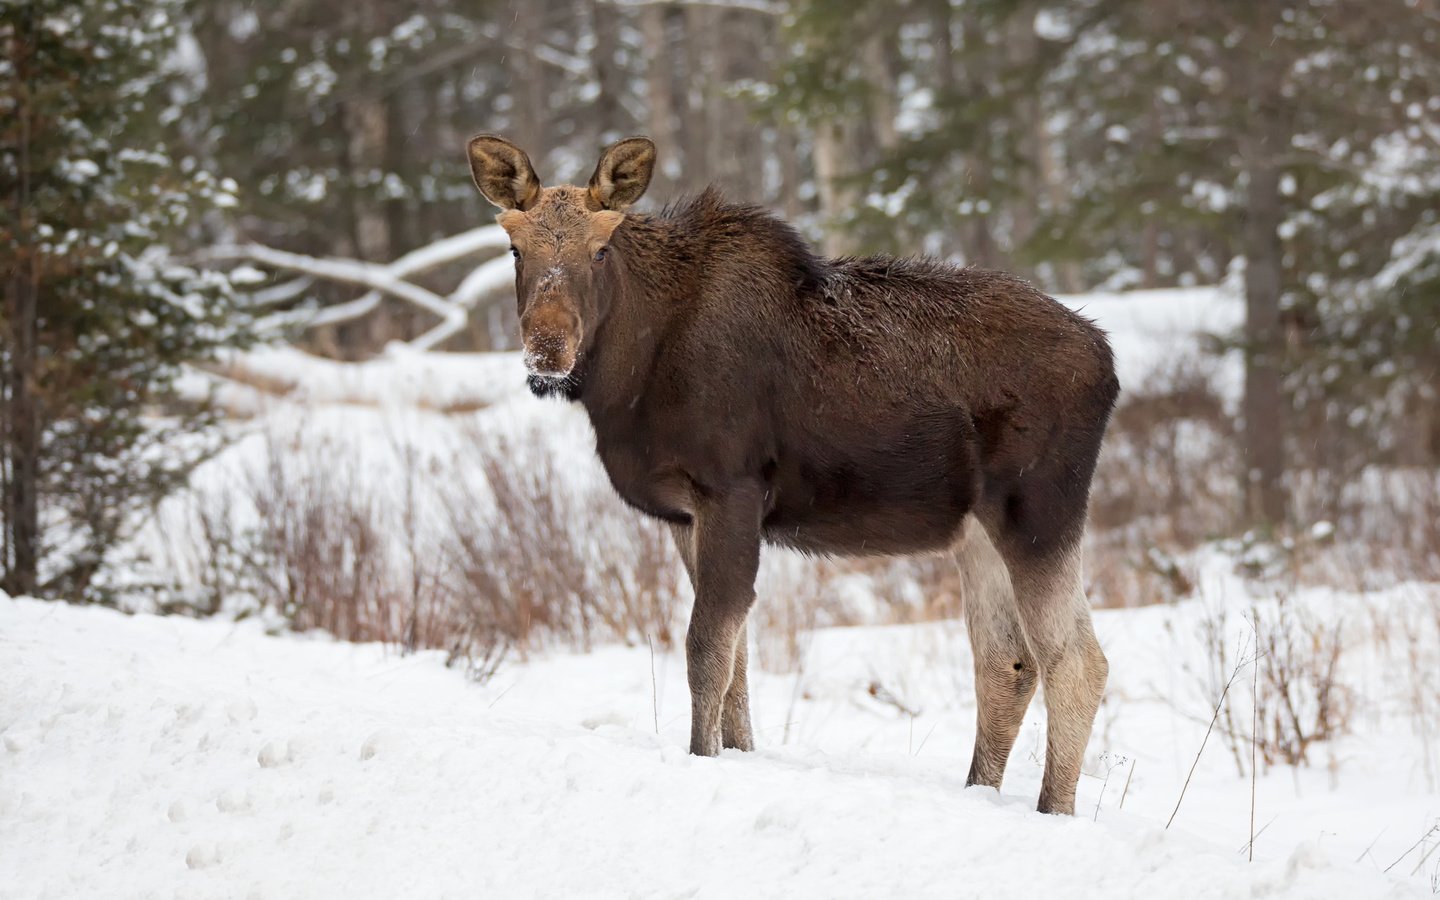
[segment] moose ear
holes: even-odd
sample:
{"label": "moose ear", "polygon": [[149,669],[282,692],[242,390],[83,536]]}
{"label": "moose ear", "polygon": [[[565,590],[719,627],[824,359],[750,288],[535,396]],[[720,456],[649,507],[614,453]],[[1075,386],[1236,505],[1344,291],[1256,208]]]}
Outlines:
{"label": "moose ear", "polygon": [[605,149],[589,182],[588,191],[591,206],[600,210],[622,211],[640,199],[645,192],[651,179],[656,155],[655,144],[647,137],[633,137],[619,141]]}
{"label": "moose ear", "polygon": [[473,177],[478,190],[492,203],[505,209],[528,210],[539,200],[541,185],[525,152],[505,139],[491,135],[478,135],[468,142],[468,155]]}

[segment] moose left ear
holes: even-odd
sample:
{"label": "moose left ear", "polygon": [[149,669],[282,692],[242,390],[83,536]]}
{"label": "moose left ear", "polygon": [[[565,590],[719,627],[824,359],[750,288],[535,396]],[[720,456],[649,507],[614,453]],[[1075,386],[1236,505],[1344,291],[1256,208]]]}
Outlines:
{"label": "moose left ear", "polygon": [[494,135],[481,134],[471,139],[467,146],[469,160],[476,186],[490,202],[506,210],[528,210],[538,202],[541,186],[527,154],[509,141]]}
{"label": "moose left ear", "polygon": [[656,155],[655,144],[647,137],[633,137],[619,141],[605,149],[589,182],[588,189],[590,204],[596,210],[622,211],[640,199],[645,192],[651,179]]}

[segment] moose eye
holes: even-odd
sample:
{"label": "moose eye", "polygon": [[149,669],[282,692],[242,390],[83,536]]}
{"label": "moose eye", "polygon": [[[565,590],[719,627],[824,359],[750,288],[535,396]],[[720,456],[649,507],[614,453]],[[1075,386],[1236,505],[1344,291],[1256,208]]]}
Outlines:
{"label": "moose eye", "polygon": [[595,263],[603,263],[608,255],[608,247],[600,247],[595,253],[593,258]]}
{"label": "moose eye", "polygon": [[512,245],[509,249],[510,252],[515,259],[520,259],[520,251],[516,247]]}

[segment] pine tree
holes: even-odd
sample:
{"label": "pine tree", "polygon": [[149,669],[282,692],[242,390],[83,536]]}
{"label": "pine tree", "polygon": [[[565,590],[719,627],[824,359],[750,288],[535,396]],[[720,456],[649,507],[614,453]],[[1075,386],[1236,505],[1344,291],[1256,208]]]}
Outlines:
{"label": "pine tree", "polygon": [[0,174],[0,269],[3,273],[0,362],[6,429],[3,442],[4,588],[11,592],[80,598],[100,595],[106,559],[143,509],[181,482],[204,443],[181,437],[208,434],[205,404],[184,399],[176,386],[184,362],[204,358],[243,336],[230,285],[223,277],[182,265],[171,252],[201,232],[202,218],[234,203],[234,185],[169,152],[189,97],[180,64],[177,4],[166,0],[37,0],[0,6]]}

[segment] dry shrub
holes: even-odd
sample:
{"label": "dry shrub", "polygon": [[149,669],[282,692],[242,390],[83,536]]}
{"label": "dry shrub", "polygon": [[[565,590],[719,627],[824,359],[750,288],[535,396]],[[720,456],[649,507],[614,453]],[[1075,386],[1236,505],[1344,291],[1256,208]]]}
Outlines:
{"label": "dry shrub", "polygon": [[1365,591],[1405,579],[1440,580],[1440,473],[1432,467],[1383,465],[1351,451],[1331,453],[1333,426],[1322,417],[1295,414],[1286,424],[1292,527],[1268,535],[1244,535],[1241,518],[1239,425],[1226,411],[1217,387],[1220,359],[1193,351],[1178,353],[1124,391],[1103,445],[1092,489],[1090,528],[1085,539],[1089,588],[1099,606],[1129,606],[1178,600],[1193,593],[1195,578],[1184,557],[1201,544],[1225,537],[1270,544],[1280,569],[1293,583],[1318,583]]}
{"label": "dry shrub", "polygon": [[[478,677],[487,677],[509,651],[552,645],[586,649],[600,642],[678,646],[690,592],[668,527],[628,509],[603,480],[569,476],[549,449],[551,437],[534,432],[468,434],[469,454],[442,464],[421,464],[414,443],[391,435],[395,467],[362,473],[352,450],[303,430],[295,435],[267,437],[264,459],[236,495],[212,495],[191,517],[201,601],[206,610],[218,610],[227,596],[246,595],[258,606],[277,612],[298,629],[323,629],[342,639],[393,643],[405,651],[440,648]],[[898,559],[820,560],[770,548],[760,577],[751,629],[761,667],[791,672],[800,665],[809,631],[817,627],[916,621],[959,615],[959,576],[952,555]],[[255,510],[243,527],[234,525],[239,506]]]}
{"label": "dry shrub", "polygon": [[247,560],[256,597],[261,605],[278,611],[300,631],[318,627],[344,640],[399,642],[405,614],[392,538],[374,493],[345,458],[321,445],[305,445],[301,465],[294,464],[299,445],[286,451],[273,436],[268,442],[266,467],[252,478],[249,489],[258,519]]}
{"label": "dry shrub", "polygon": [[1399,603],[1376,603],[1369,606],[1370,636],[1381,658],[1388,661],[1387,671],[1392,674],[1396,669],[1404,672],[1404,680],[1387,678],[1386,683],[1397,682],[1402,693],[1400,702],[1420,743],[1420,767],[1427,787],[1432,793],[1440,788],[1440,748],[1436,745],[1440,734],[1440,587],[1433,585],[1414,585],[1404,591],[1404,601]]}
{"label": "dry shrub", "polygon": [[1357,591],[1392,585],[1404,580],[1440,581],[1440,470],[1421,468],[1387,468],[1373,465],[1355,474],[1340,490],[1334,487],[1332,474],[1309,471],[1296,474],[1294,497],[1297,521],[1324,522],[1334,541],[1324,542],[1298,560],[1293,573],[1302,582],[1335,585]]}
{"label": "dry shrub", "polygon": [[1259,665],[1257,750],[1266,766],[1281,762],[1293,766],[1308,763],[1308,751],[1313,744],[1330,740],[1350,732],[1353,692],[1339,680],[1338,673],[1344,646],[1341,620],[1328,625],[1281,594],[1271,608],[1256,606],[1252,611]]}
{"label": "dry shrub", "polygon": [[765,560],[757,587],[757,599],[749,618],[750,637],[756,652],[751,664],[772,673],[802,672],[811,634],[817,626],[828,623],[821,617],[836,574],[833,562],[792,554],[774,554]]}
{"label": "dry shrub", "polygon": [[1237,621],[1222,609],[1204,618],[1201,629],[1206,665],[1199,682],[1212,705],[1228,681],[1236,681],[1220,705],[1216,726],[1243,777],[1248,774],[1252,745],[1264,767],[1308,765],[1313,746],[1351,733],[1355,692],[1341,679],[1341,662],[1347,648],[1342,622],[1325,623],[1322,616],[1300,606],[1282,592],[1270,603],[1253,605],[1245,621]]}
{"label": "dry shrub", "polygon": [[1179,354],[1152,372],[1140,386],[1128,386],[1111,420],[1094,481],[1091,503],[1092,525],[1108,532],[1141,525],[1147,534],[1168,545],[1191,546],[1232,527],[1235,492],[1234,460],[1235,425],[1226,413],[1215,385],[1218,359],[1192,354]]}
{"label": "dry shrub", "polygon": [[757,584],[757,600],[749,619],[759,666],[769,672],[800,672],[810,632],[817,628],[877,624],[899,624],[957,618],[962,614],[961,584],[955,557],[950,553],[905,557],[818,558],[769,547]]}
{"label": "dry shrub", "polygon": [[874,557],[837,561],[839,573],[863,576],[876,603],[875,621],[896,624],[959,618],[963,613],[961,578],[954,554],[947,552],[896,558]]}
{"label": "dry shrub", "polygon": [[1215,384],[1218,359],[1193,353],[1176,355],[1136,386],[1127,386],[1107,432],[1092,487],[1090,527],[1086,539],[1088,588],[1095,603],[1106,606],[1128,606],[1171,601],[1190,594],[1194,578],[1177,560],[1178,555],[1232,529],[1238,503],[1235,425],[1225,411]]}
{"label": "dry shrub", "polygon": [[481,634],[496,633],[524,648],[541,639],[589,649],[599,639],[643,644],[647,639],[665,647],[674,644],[674,611],[684,573],[666,526],[643,518],[623,505],[606,484],[577,488],[559,471],[552,454],[535,451],[543,439],[535,433],[518,436],[473,434],[478,471],[483,475],[487,493],[464,478],[442,496],[450,523],[444,544],[452,573],[451,586],[468,629]]}

